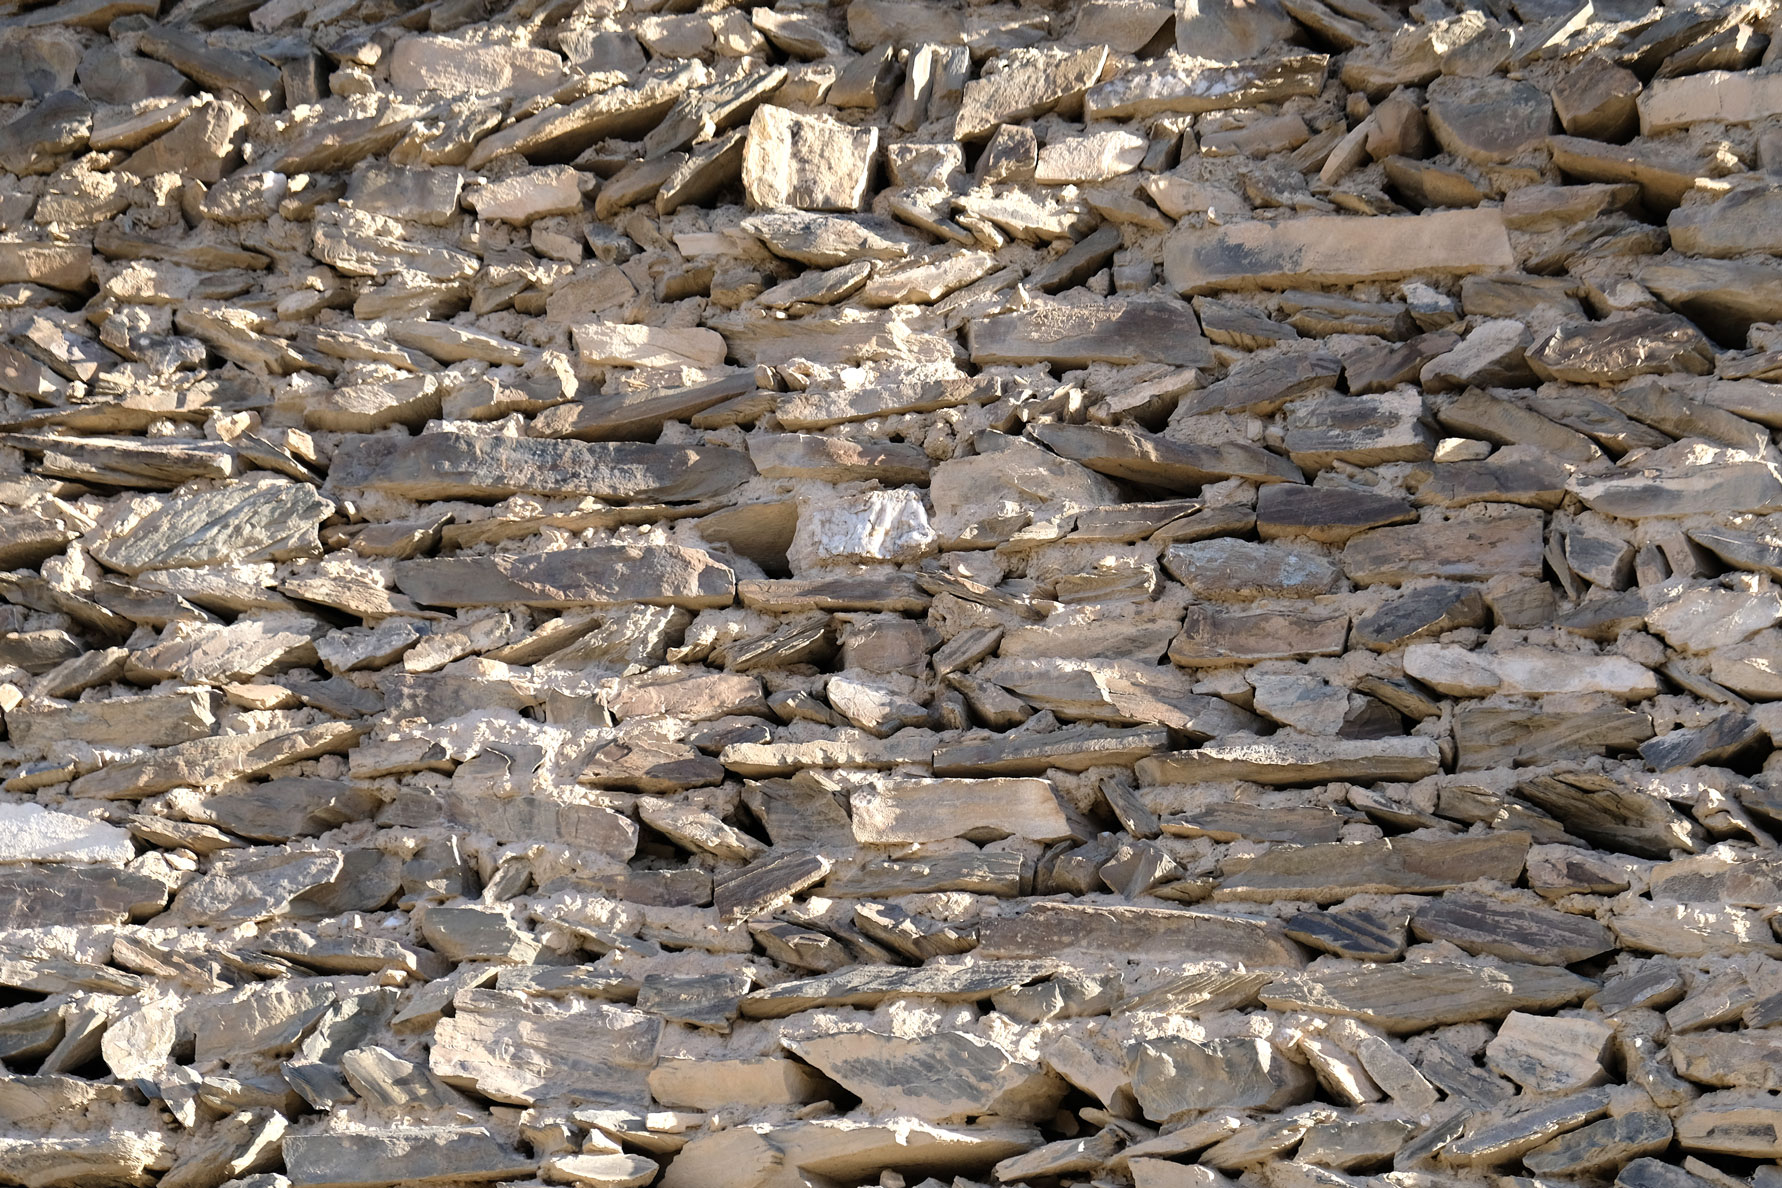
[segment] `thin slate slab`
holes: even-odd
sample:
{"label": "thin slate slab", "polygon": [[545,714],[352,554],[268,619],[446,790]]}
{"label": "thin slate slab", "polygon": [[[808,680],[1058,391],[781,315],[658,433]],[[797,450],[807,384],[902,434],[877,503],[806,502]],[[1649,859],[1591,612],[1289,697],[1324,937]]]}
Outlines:
{"label": "thin slate slab", "polygon": [[736,587],[736,573],[703,551],[672,545],[598,545],[585,548],[541,553],[422,559],[396,563],[396,584],[401,591],[423,605],[465,607],[516,603],[536,607],[614,607],[637,603],[698,609],[731,605]]}
{"label": "thin slate slab", "polygon": [[374,491],[419,500],[461,499],[480,500],[504,499],[520,494],[590,497],[627,502],[689,502],[728,494],[755,473],[743,452],[716,447],[668,446],[626,441],[587,441],[440,432],[408,439],[351,435],[342,442],[330,471],[329,489]]}
{"label": "thin slate slab", "polygon": [[1061,968],[1057,962],[1046,960],[986,960],[967,966],[932,966],[915,968],[887,965],[855,965],[832,973],[785,982],[752,992],[743,999],[741,1009],[744,1018],[782,1018],[818,1007],[858,1007],[871,1009],[890,997],[921,996],[948,1002],[986,1001],[991,995],[1051,976]]}
{"label": "thin slate slab", "polygon": [[1515,1010],[1551,1010],[1580,1001],[1595,988],[1596,983],[1558,968],[1507,963],[1488,966],[1449,961],[1381,964],[1356,970],[1332,970],[1283,975],[1261,991],[1262,1002],[1273,1009],[1352,1017],[1394,1034],[1409,1034],[1442,1025],[1500,1019]]}
{"label": "thin slate slab", "polygon": [[1275,847],[1255,859],[1242,871],[1223,879],[1214,893],[1216,899],[1263,901],[1285,899],[1332,903],[1360,894],[1440,893],[1482,879],[1512,885],[1521,873],[1532,838],[1527,833],[1505,831],[1474,837],[1409,835],[1356,844],[1330,843],[1298,847]]}

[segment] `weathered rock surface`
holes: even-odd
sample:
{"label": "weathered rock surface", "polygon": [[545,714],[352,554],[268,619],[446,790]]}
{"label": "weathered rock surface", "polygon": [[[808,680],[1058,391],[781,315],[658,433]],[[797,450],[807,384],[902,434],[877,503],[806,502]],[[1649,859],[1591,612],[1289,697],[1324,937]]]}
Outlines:
{"label": "weathered rock surface", "polygon": [[8,0],[0,5],[0,1142],[0,1182],[34,1188],[1054,1186],[1072,1188],[1779,1188],[1782,994],[1782,592],[1782,28],[1771,0],[1375,4],[1365,0],[888,0],[370,5],[210,0]]}

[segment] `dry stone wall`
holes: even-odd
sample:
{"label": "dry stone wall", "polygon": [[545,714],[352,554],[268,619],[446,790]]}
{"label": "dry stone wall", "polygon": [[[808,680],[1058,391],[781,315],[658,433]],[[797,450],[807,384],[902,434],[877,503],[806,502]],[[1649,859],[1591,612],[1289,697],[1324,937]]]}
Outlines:
{"label": "dry stone wall", "polygon": [[0,1183],[35,1188],[445,1188],[496,1183],[594,1188],[1063,1188],[1782,1188],[1782,592],[1782,22],[1776,0],[1416,0],[831,0],[0,0]]}

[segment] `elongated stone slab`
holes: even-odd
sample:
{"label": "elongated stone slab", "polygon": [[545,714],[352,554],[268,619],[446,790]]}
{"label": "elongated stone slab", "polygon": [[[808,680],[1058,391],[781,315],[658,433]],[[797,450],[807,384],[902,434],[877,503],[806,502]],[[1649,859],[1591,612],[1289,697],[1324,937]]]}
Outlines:
{"label": "elongated stone slab", "polygon": [[1458,275],[1513,269],[1516,264],[1499,208],[1427,213],[1409,217],[1307,217],[1281,221],[1242,221],[1220,226],[1178,229],[1164,244],[1164,271],[1170,289],[1186,295],[1255,288],[1276,289],[1314,285],[1356,284],[1422,274]]}
{"label": "elongated stone slab", "polygon": [[1250,917],[1180,909],[1040,902],[1018,915],[985,920],[980,924],[978,953],[993,958],[1041,958],[1067,950],[1078,955],[1115,961],[1136,960],[1172,963],[1188,960],[1220,960],[1252,966],[1302,968],[1305,954],[1281,932],[1278,923]]}
{"label": "elongated stone slab", "polygon": [[1356,844],[1337,842],[1298,847],[1276,847],[1257,857],[1244,870],[1223,880],[1214,893],[1216,899],[1257,901],[1298,900],[1332,903],[1360,894],[1439,893],[1483,878],[1512,885],[1521,873],[1532,838],[1525,832],[1501,832],[1478,837],[1400,837]]}
{"label": "elongated stone slab", "polygon": [[1022,986],[1060,971],[1059,963],[1047,960],[986,960],[969,966],[912,968],[886,965],[856,965],[824,975],[785,982],[750,993],[742,1000],[741,1011],[745,1018],[783,1018],[812,1008],[830,1006],[875,1007],[889,997],[922,996],[949,1002],[981,1001],[1000,991]]}
{"label": "elongated stone slab", "polygon": [[754,474],[754,468],[741,451],[717,448],[478,435],[444,432],[424,434],[412,439],[360,436],[345,438],[336,454],[328,481],[331,489],[376,491],[418,500],[463,499],[504,499],[519,494],[591,497],[619,501],[696,501],[728,493]]}
{"label": "elongated stone slab", "polygon": [[396,564],[397,587],[419,603],[448,608],[518,603],[534,607],[610,607],[638,603],[699,609],[729,606],[736,588],[735,572],[702,551],[674,545],[601,545],[543,553],[419,559]]}
{"label": "elongated stone slab", "polygon": [[537,1163],[506,1148],[486,1129],[452,1129],[419,1127],[392,1131],[297,1135],[283,1139],[284,1159],[292,1184],[304,1188],[370,1188],[374,1185],[399,1182],[427,1185],[482,1182],[523,1177],[535,1173]]}
{"label": "elongated stone slab", "polygon": [[1320,971],[1286,975],[1275,980],[1261,991],[1262,1001],[1273,1009],[1353,1017],[1394,1034],[1407,1034],[1446,1024],[1500,1019],[1516,1010],[1550,1010],[1577,1002],[1596,988],[1596,983],[1558,968],[1507,963],[1486,966],[1447,961],[1371,965],[1365,968]]}
{"label": "elongated stone slab", "polygon": [[1033,427],[1033,436],[1060,455],[1108,476],[1175,490],[1195,489],[1236,476],[1263,484],[1304,483],[1304,474],[1290,461],[1259,446],[1241,442],[1209,444],[1183,442],[1129,428],[1056,423]]}
{"label": "elongated stone slab", "polygon": [[334,511],[334,505],[321,497],[307,484],[278,481],[233,485],[191,495],[174,497],[131,529],[96,546],[92,553],[106,566],[133,575],[154,569],[279,560],[318,555],[322,551],[316,527]]}
{"label": "elongated stone slab", "polygon": [[1202,335],[1194,312],[1187,304],[1164,300],[1112,300],[1098,306],[1041,304],[1022,311],[967,322],[967,339],[973,363],[981,365],[1044,362],[1076,368],[1098,361],[1118,364],[1165,363],[1182,367],[1204,367],[1212,365],[1211,345]]}
{"label": "elongated stone slab", "polygon": [[1072,822],[1049,782],[1042,779],[997,778],[913,780],[854,791],[852,800],[854,838],[864,844],[890,844],[937,841],[958,837],[989,840],[1013,835],[1047,843],[1072,836]]}
{"label": "elongated stone slab", "polygon": [[1039,776],[1052,767],[1076,772],[1103,765],[1125,766],[1168,747],[1168,731],[1162,727],[1123,729],[1080,726],[1026,737],[998,736],[988,740],[959,742],[936,749],[933,762],[934,773],[945,776]]}
{"label": "elongated stone slab", "polygon": [[1195,750],[1175,752],[1139,760],[1136,767],[1140,780],[1149,785],[1196,783],[1215,780],[1238,779],[1273,785],[1317,784],[1340,780],[1367,783],[1383,780],[1407,781],[1419,779],[1440,770],[1440,752],[1434,739],[1411,737],[1356,740],[1285,733],[1265,738],[1239,735],[1216,739]]}

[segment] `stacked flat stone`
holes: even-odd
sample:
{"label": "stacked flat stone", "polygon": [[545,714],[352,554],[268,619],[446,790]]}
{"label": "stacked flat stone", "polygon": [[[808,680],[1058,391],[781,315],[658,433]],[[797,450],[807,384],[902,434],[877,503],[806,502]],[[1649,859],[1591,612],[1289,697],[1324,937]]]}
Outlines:
{"label": "stacked flat stone", "polygon": [[35,1188],[631,1188],[1782,1188],[1782,454],[1782,21],[1777,2],[1278,0],[786,0],[752,6],[648,0],[0,0],[0,1183]]}

